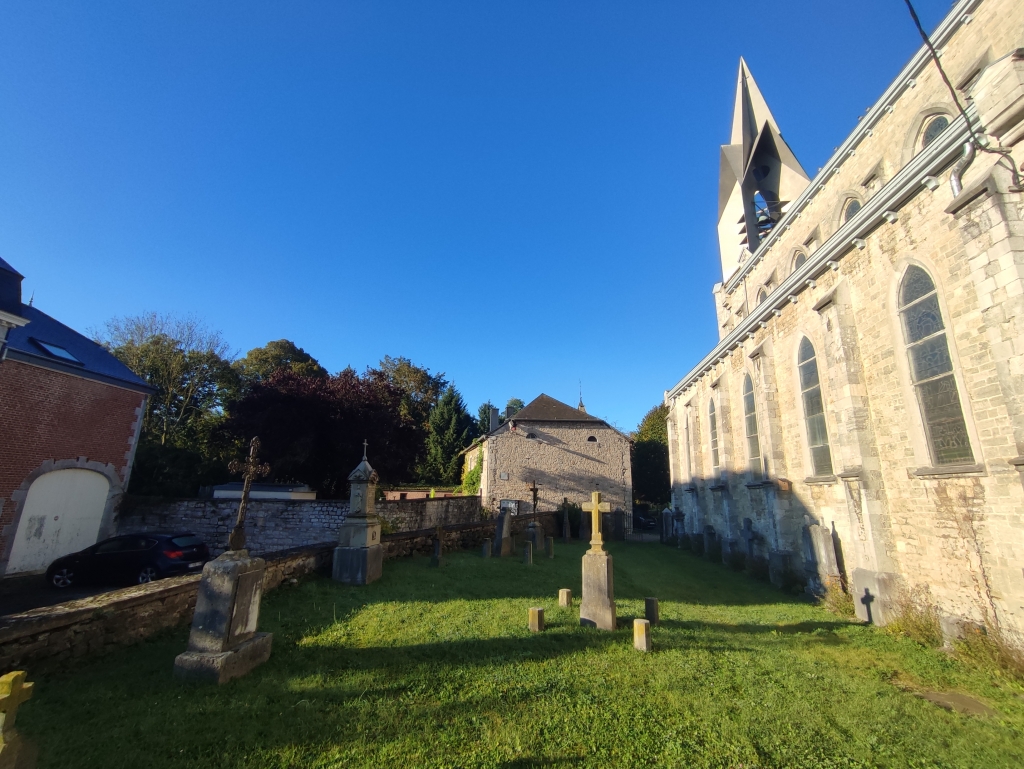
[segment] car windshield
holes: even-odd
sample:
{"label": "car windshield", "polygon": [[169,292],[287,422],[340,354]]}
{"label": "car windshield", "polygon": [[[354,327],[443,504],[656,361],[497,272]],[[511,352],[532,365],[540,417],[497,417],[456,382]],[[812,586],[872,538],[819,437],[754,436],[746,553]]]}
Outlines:
{"label": "car windshield", "polygon": [[171,539],[171,542],[178,547],[195,547],[203,544],[203,541],[199,538],[195,536],[179,536]]}

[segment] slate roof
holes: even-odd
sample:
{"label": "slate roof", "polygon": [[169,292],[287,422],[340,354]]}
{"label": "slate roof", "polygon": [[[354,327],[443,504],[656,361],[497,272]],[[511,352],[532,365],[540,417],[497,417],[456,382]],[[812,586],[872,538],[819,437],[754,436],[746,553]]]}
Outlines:
{"label": "slate roof", "polygon": [[555,421],[596,422],[602,423],[604,421],[561,402],[545,394],[541,394],[522,409],[510,418],[517,422],[528,421]]}
{"label": "slate roof", "polygon": [[[104,347],[68,327],[34,307],[22,304],[18,315],[29,321],[27,325],[9,330],[4,357],[123,387],[151,394],[154,390]],[[61,347],[76,358],[78,362],[64,360],[45,349],[39,342]],[[0,259],[1,267],[7,263]]]}
{"label": "slate roof", "polygon": [[0,269],[3,269],[22,277],[20,273],[1,257],[0,258]]}

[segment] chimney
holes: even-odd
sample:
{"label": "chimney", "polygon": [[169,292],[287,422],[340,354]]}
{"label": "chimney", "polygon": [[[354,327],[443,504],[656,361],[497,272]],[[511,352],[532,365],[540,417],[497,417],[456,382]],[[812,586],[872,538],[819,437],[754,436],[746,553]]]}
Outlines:
{"label": "chimney", "polygon": [[514,412],[512,406],[506,406],[505,415],[506,420],[510,419],[514,416]]}
{"label": "chimney", "polygon": [[23,276],[0,257],[0,310],[17,315],[21,315],[22,295],[22,284]]}
{"label": "chimney", "polygon": [[490,410],[489,421],[489,432],[494,432],[498,428],[500,421],[500,413],[498,409],[492,406]]}

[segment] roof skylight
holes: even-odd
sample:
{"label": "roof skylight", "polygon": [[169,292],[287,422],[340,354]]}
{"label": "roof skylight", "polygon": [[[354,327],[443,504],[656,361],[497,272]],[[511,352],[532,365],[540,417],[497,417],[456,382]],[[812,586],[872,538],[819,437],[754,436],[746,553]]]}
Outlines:
{"label": "roof skylight", "polygon": [[70,352],[63,347],[58,345],[33,338],[32,342],[51,356],[60,360],[81,365],[83,363]]}

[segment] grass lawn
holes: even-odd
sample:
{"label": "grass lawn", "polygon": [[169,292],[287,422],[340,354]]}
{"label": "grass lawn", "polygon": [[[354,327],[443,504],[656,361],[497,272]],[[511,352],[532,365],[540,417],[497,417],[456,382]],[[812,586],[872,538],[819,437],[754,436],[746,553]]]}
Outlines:
{"label": "grass lawn", "polygon": [[[862,766],[1021,767],[1024,763],[1024,689],[911,642],[839,619],[822,609],[690,555],[658,544],[612,543],[620,630],[612,633],[578,627],[581,544],[556,545],[556,560],[538,557],[531,568],[513,559],[485,559],[470,553],[451,554],[439,570],[422,557],[386,562],[383,579],[367,588],[350,588],[319,577],[274,591],[264,599],[260,626],[275,634],[271,660],[247,677],[219,687],[180,684],[172,678],[173,657],[186,647],[187,628],[82,664],[77,670],[36,677],[36,693],[17,716],[21,732],[39,744],[41,767],[84,767],[471,767],[556,766],[835,767]],[[631,648],[632,616],[642,616],[644,596],[660,597],[662,625],[653,631],[655,651],[646,655]],[[918,691],[960,691],[993,708],[995,715],[970,716],[944,710],[914,694]],[[527,608],[544,605],[549,629],[540,635],[527,632]],[[570,586],[578,603],[573,610],[557,608],[557,589]]]}

